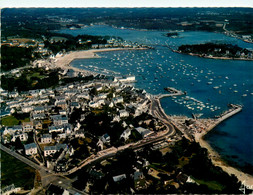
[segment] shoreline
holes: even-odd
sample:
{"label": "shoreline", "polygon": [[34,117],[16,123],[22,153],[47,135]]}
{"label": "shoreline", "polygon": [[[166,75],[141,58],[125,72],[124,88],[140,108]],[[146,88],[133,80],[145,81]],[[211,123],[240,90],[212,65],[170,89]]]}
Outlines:
{"label": "shoreline", "polygon": [[71,69],[78,72],[81,72],[89,74],[99,74],[85,69],[75,68],[77,67],[70,66],[71,62],[77,59],[83,59],[102,58],[96,53],[103,52],[113,51],[132,50],[144,50],[149,48],[104,48],[102,49],[93,49],[77,51],[72,51],[63,55],[64,56],[56,57],[54,60],[53,65],[64,70],[69,69]]}
{"label": "shoreline", "polygon": [[209,157],[214,165],[220,167],[223,171],[228,173],[230,175],[234,174],[240,182],[250,189],[252,189],[253,185],[253,176],[238,169],[227,164],[222,158],[218,152],[214,149],[213,150],[212,146],[203,138],[216,126],[212,127],[207,130],[200,133],[197,133],[193,136],[195,137],[195,141],[200,144],[201,147],[207,149],[208,153],[209,153]]}
{"label": "shoreline", "polygon": [[33,66],[44,67],[47,69],[52,69],[59,68],[63,70],[73,70],[73,71],[82,73],[86,76],[95,75],[93,76],[100,74],[86,69],[77,68],[72,66],[70,66],[71,62],[75,60],[76,59],[83,59],[102,58],[96,53],[103,52],[115,51],[130,50],[145,50],[150,48],[140,47],[142,48],[110,48],[96,49],[92,49],[76,51],[71,51],[63,55],[54,57],[55,58],[51,58],[36,60],[33,62]]}
{"label": "shoreline", "polygon": [[210,59],[223,60],[236,60],[249,61],[253,61],[253,59],[243,58],[237,58],[221,57],[215,57],[203,56],[199,54],[189,53],[183,53],[176,50],[171,49],[172,51],[176,53],[188,55],[192,56],[196,56],[202,58]]}
{"label": "shoreline", "polygon": [[[95,75],[99,74],[88,70],[76,68],[70,65],[71,62],[76,59],[84,59],[99,58],[101,57],[97,55],[97,53],[102,52],[112,51],[129,50],[138,50],[149,49],[147,48],[108,48],[104,49],[95,49],[76,51],[70,52],[62,56],[58,57],[56,57],[51,63],[49,60],[45,60],[47,66],[47,63],[56,67],[56,68],[60,68],[64,70],[71,69],[78,72],[82,72],[87,74],[88,75]],[[201,132],[203,133],[197,133],[194,135],[195,139],[195,141],[199,143],[202,148],[206,148],[209,152],[209,156],[213,164],[220,167],[226,172],[230,175],[233,174],[244,184],[252,188],[253,184],[253,176],[252,176],[226,164],[221,158],[219,154],[214,150],[208,142],[204,140],[204,136],[215,127],[211,127],[206,131]]]}

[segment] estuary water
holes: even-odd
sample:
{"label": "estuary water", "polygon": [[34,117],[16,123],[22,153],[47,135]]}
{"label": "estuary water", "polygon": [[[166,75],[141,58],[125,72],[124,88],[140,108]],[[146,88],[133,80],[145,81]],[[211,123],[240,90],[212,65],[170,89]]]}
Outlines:
{"label": "estuary water", "polygon": [[118,36],[127,41],[153,46],[155,50],[136,50],[104,52],[98,54],[103,58],[89,59],[82,59],[74,60],[71,65],[78,68],[82,68],[109,75],[135,75],[137,81],[134,86],[144,89],[152,94],[166,93],[164,87],[173,87],[187,92],[186,95],[173,98],[163,98],[161,101],[162,106],[168,115],[184,115],[191,116],[192,113],[197,114],[202,117],[212,117],[221,113],[228,109],[227,104],[231,103],[243,105],[243,111],[229,119],[225,121],[210,132],[206,137],[207,141],[220,153],[224,160],[239,167],[244,166],[247,164],[253,165],[253,115],[252,111],[253,107],[253,62],[251,61],[206,59],[172,52],[167,46],[174,48],[183,44],[193,44],[209,42],[218,42],[235,44],[244,48],[253,49],[253,44],[247,43],[240,40],[217,33],[205,32],[180,32],[178,38],[171,38],[164,36],[167,32],[159,31],[144,31],[125,29],[118,29],[102,25],[96,25],[76,30],[61,30],[57,32],[71,34],[75,36],[81,34]]}

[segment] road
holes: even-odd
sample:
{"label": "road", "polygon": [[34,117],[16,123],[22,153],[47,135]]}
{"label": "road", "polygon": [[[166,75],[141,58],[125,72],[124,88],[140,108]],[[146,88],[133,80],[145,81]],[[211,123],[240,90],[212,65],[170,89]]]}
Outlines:
{"label": "road", "polygon": [[36,131],[34,131],[33,134],[33,138],[35,143],[36,143],[39,154],[43,162],[43,165],[45,165],[45,161],[46,163],[45,158],[43,152],[38,142],[38,137],[37,139]]}
{"label": "road", "polygon": [[[115,155],[119,152],[124,150],[128,148],[138,149],[146,145],[150,144],[166,139],[166,138],[175,134],[175,130],[168,117],[164,112],[160,104],[159,97],[154,97],[156,98],[151,98],[150,111],[151,115],[163,122],[167,129],[162,132],[159,132],[140,141],[136,143],[132,143],[122,146],[118,148],[113,147],[106,150],[107,151],[102,151],[96,155],[93,155],[86,159],[77,167],[67,172],[63,173],[56,173],[41,165],[35,163],[29,159],[15,152],[0,144],[2,150],[18,159],[37,170],[40,172],[43,187],[49,186],[47,185],[52,184],[68,190],[72,194],[78,193],[81,194],[88,194],[78,190],[72,187],[72,180],[65,176],[71,174],[92,163],[111,157]],[[37,141],[35,137],[33,138]]]}
{"label": "road", "polygon": [[5,152],[21,161],[40,172],[42,182],[42,186],[45,187],[49,185],[49,184],[53,184],[59,187],[66,189],[71,193],[69,194],[77,194],[75,193],[84,194],[88,194],[72,187],[72,180],[66,177],[62,176],[56,174],[52,171],[43,166],[41,166],[35,163],[29,159],[19,154],[0,144],[0,149]]}

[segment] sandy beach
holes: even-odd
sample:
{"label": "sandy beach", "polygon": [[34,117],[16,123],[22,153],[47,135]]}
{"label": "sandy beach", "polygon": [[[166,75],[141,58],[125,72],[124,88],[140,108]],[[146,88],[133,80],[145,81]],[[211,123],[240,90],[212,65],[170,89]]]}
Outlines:
{"label": "sandy beach", "polygon": [[106,48],[104,49],[96,49],[77,51],[71,52],[59,57],[56,57],[55,60],[54,65],[57,67],[64,69],[72,69],[76,71],[87,72],[91,72],[86,70],[85,70],[72,67],[70,65],[71,62],[76,59],[81,59],[96,58],[100,58],[100,56],[96,53],[103,52],[111,51],[128,50],[134,50],[147,49],[145,48]]}
{"label": "sandy beach", "polygon": [[196,133],[195,136],[195,141],[199,143],[202,148],[206,148],[208,150],[209,156],[212,161],[213,164],[222,168],[222,170],[226,172],[230,175],[234,174],[238,179],[240,181],[246,186],[251,189],[253,188],[253,176],[243,172],[235,168],[230,166],[223,161],[218,153],[212,148],[208,142],[204,140],[204,136],[212,129],[209,129],[209,131],[204,131],[200,133]]}
{"label": "sandy beach", "polygon": [[54,58],[50,58],[45,60],[37,60],[33,62],[34,66],[39,65],[37,66],[48,68],[48,69],[55,68],[60,68],[64,70],[68,70],[69,69],[73,70],[77,72],[81,72],[82,74],[87,76],[90,75],[95,75],[99,74],[97,73],[83,69],[76,68],[70,65],[71,62],[76,59],[85,59],[96,58],[100,58],[100,56],[96,53],[103,52],[115,51],[126,50],[140,50],[149,49],[147,48],[105,48],[103,49],[95,49],[76,51],[72,51],[67,53],[63,55],[58,55]]}

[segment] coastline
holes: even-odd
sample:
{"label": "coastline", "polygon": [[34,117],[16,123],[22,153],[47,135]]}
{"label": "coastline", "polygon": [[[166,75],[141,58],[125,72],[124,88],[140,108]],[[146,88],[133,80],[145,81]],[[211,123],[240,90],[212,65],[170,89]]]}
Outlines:
{"label": "coastline", "polygon": [[214,150],[211,146],[204,138],[206,134],[214,128],[213,126],[206,131],[202,131],[201,133],[196,133],[194,137],[195,137],[195,141],[199,143],[202,148],[206,148],[208,150],[209,156],[209,157],[214,165],[219,167],[230,175],[234,174],[238,179],[240,181],[247,187],[250,188],[252,188],[253,184],[253,176],[249,174],[243,172],[231,166],[224,162],[218,152]]}
{"label": "coastline", "polygon": [[[100,58],[100,56],[96,53],[103,52],[111,51],[130,50],[136,50],[149,49],[147,48],[108,48],[104,49],[94,49],[70,52],[62,56],[57,57],[51,61],[51,62],[47,60],[47,64],[48,63],[58,68],[60,68],[64,70],[71,69],[78,72],[82,72],[87,74],[88,75],[95,74],[99,74],[83,69],[81,69],[70,66],[70,64],[73,60],[78,59],[83,59]],[[206,131],[201,132],[203,133],[196,133],[195,136],[195,141],[199,143],[202,148],[206,148],[208,150],[210,159],[215,166],[217,166],[221,167],[223,171],[227,172],[229,175],[234,174],[238,179],[240,181],[245,185],[251,187],[253,186],[253,176],[252,176],[226,164],[221,158],[219,154],[212,148],[208,142],[204,140],[204,136],[211,130],[215,127],[211,127]],[[178,51],[173,51],[176,52]]]}
{"label": "coastline", "polygon": [[68,53],[63,55],[64,56],[55,57],[54,61],[52,63],[55,67],[60,68],[64,70],[69,69],[71,69],[77,72],[79,72],[86,73],[87,75],[96,74],[94,75],[99,74],[91,71],[70,66],[71,62],[76,59],[85,59],[98,58],[102,58],[96,53],[103,52],[112,51],[131,50],[140,50],[149,49],[147,48],[107,48],[103,49],[95,49],[76,51],[72,51]]}
{"label": "coastline", "polygon": [[249,61],[253,61],[253,59],[243,58],[236,58],[222,57],[218,57],[204,56],[199,54],[189,53],[183,53],[179,51],[171,49],[172,51],[176,53],[188,55],[192,56],[196,56],[202,58],[210,59],[225,60],[238,60]]}

